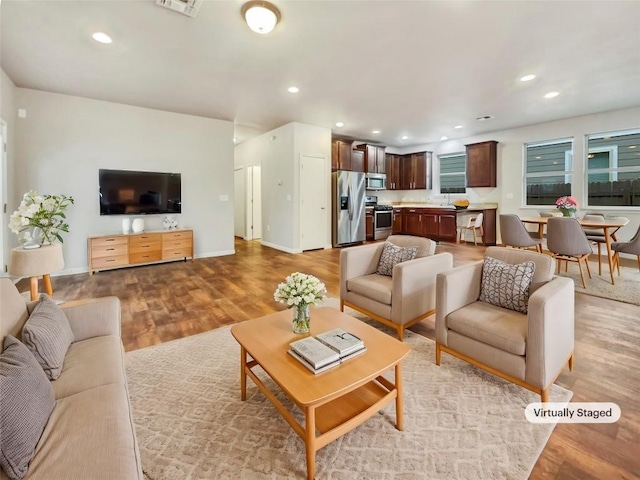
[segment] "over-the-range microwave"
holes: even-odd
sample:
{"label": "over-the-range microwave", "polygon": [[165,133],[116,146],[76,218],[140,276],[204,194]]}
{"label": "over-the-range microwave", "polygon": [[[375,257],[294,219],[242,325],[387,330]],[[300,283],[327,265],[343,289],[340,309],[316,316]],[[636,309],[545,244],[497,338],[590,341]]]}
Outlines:
{"label": "over-the-range microwave", "polygon": [[366,173],[366,190],[386,190],[386,174],[374,173]]}

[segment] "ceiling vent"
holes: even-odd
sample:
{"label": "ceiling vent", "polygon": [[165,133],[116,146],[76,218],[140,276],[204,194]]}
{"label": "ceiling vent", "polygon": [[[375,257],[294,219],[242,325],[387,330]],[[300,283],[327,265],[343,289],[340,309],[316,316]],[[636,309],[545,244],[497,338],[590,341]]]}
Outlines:
{"label": "ceiling vent", "polygon": [[195,17],[200,7],[204,0],[156,0],[156,4],[182,14],[186,15],[190,17]]}

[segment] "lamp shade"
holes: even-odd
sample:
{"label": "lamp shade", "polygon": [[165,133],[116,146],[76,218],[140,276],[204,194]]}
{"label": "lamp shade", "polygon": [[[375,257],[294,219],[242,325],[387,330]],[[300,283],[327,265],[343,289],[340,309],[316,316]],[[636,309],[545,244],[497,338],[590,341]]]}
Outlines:
{"label": "lamp shade", "polygon": [[12,249],[10,263],[8,271],[9,275],[13,276],[34,277],[49,274],[64,268],[64,259],[62,249],[60,242],[34,249],[26,249],[19,247]]}
{"label": "lamp shade", "polygon": [[261,34],[265,34],[269,33],[274,29],[280,18],[280,13],[277,7],[266,1],[250,1],[243,6],[242,10],[242,14],[249,28],[255,32]]}

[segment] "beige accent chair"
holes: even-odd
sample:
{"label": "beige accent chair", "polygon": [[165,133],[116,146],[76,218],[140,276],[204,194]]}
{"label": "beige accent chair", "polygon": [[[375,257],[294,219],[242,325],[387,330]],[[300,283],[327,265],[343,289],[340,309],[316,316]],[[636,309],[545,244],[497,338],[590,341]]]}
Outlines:
{"label": "beige accent chair", "polygon": [[346,248],[340,252],[340,310],[344,311],[345,305],[396,330],[398,339],[402,340],[405,329],[433,314],[435,310],[435,282],[437,274],[451,268],[453,264],[453,256],[449,253],[434,254],[436,243],[428,238],[400,235],[392,235],[386,239],[395,245],[405,247],[419,246],[416,259],[400,263],[394,266],[392,276],[380,275],[376,273],[384,244],[382,242]]}
{"label": "beige accent chair", "polygon": [[503,245],[518,248],[534,248],[540,253],[542,253],[542,239],[532,237],[523,224],[518,216],[514,214],[501,214],[499,218],[500,224],[500,232]]}
{"label": "beige accent chair", "polygon": [[548,219],[547,228],[547,248],[557,261],[557,273],[560,274],[561,262],[564,261],[578,262],[583,288],[587,289],[582,266],[583,261],[586,266],[589,278],[592,278],[588,261],[589,257],[593,252],[590,244],[580,224],[577,219],[570,217],[554,217]]}
{"label": "beige accent chair", "polygon": [[484,255],[512,264],[534,261],[535,268],[528,305],[528,314],[521,313],[479,301],[483,266],[483,262],[464,265],[439,274],[437,278],[436,327],[436,364],[441,365],[441,352],[448,353],[540,395],[543,402],[548,401],[549,389],[566,364],[573,370],[574,331],[574,285],[572,279],[554,276],[554,263],[552,257],[536,252],[498,247],[488,247]]}
{"label": "beige accent chair", "polygon": [[462,242],[463,238],[466,244],[466,232],[470,230],[473,236],[474,245],[478,245],[476,234],[479,234],[480,243],[482,244],[483,234],[484,236],[483,225],[483,213],[479,213],[476,217],[470,217],[466,226],[462,225],[458,227],[459,231],[458,243]]}

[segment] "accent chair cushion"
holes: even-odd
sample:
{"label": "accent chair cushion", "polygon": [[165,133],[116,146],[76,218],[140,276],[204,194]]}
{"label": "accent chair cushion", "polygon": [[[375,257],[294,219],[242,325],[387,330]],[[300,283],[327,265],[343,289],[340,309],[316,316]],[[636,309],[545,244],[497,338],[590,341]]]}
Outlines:
{"label": "accent chair cushion", "polygon": [[484,302],[523,313],[527,313],[531,285],[535,269],[535,262],[529,261],[519,264],[510,264],[491,257],[485,257],[482,274],[481,288],[479,300]]}
{"label": "accent chair cushion", "polygon": [[30,351],[14,337],[7,335],[4,341],[4,350],[0,355],[0,426],[0,465],[11,480],[22,479],[27,473],[29,464],[35,452],[36,446],[41,437],[55,404],[53,389],[41,367]]}
{"label": "accent chair cushion", "polygon": [[61,372],[66,354],[74,339],[74,335],[70,327],[69,322],[63,310],[49,296],[42,294],[38,303],[24,325],[22,332],[22,340],[41,366],[50,380],[56,380]]}
{"label": "accent chair cushion", "polygon": [[393,269],[396,264],[415,259],[418,250],[418,246],[408,247],[403,247],[397,246],[387,241],[385,242],[378,266],[377,273],[381,275],[392,276]]}

